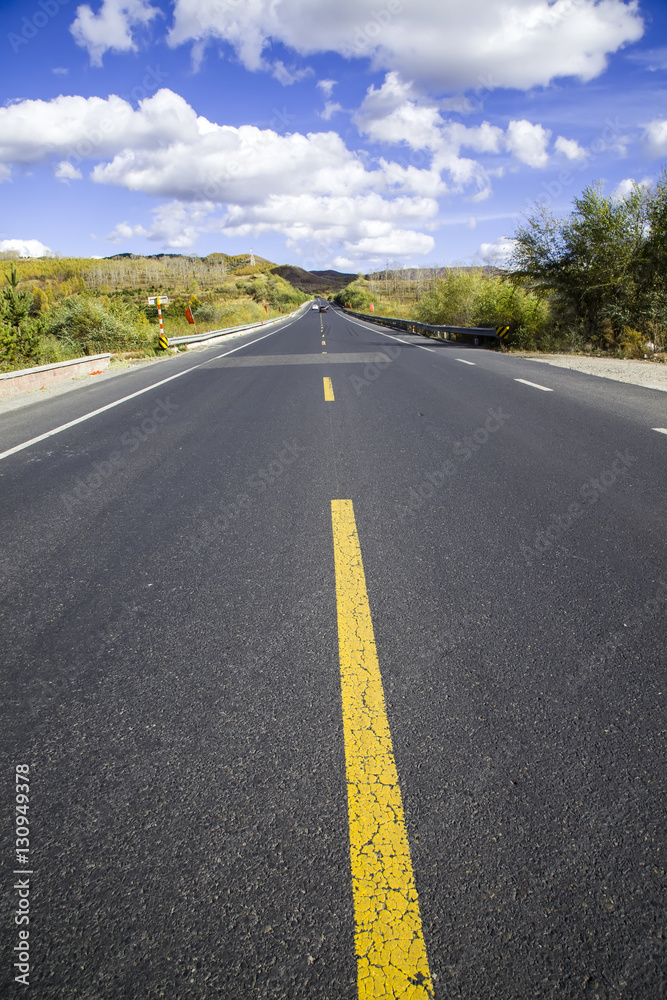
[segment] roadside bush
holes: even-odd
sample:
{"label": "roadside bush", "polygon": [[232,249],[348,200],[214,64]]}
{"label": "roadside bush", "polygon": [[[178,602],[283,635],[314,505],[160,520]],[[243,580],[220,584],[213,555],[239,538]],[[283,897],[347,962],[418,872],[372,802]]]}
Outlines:
{"label": "roadside bush", "polygon": [[[552,349],[553,342],[559,338],[552,326],[548,300],[531,292],[501,275],[488,274],[481,269],[470,271],[451,271],[417,303],[416,318],[424,322],[439,325],[495,327],[508,324],[511,328],[510,339],[511,345],[525,350]],[[541,347],[548,341],[549,347]]]}
{"label": "roadside bush", "polygon": [[642,359],[647,351],[646,339],[641,332],[626,326],[623,329],[620,344],[620,353],[629,358]]}
{"label": "roadside bush", "polygon": [[209,324],[216,324],[218,317],[218,309],[213,304],[206,303],[199,306],[193,314],[196,323]]}
{"label": "roadside bush", "polygon": [[368,282],[362,278],[358,278],[335,295],[334,301],[343,306],[347,303],[352,310],[359,311],[363,311],[368,309],[372,300],[372,296],[369,287]]}
{"label": "roadside bush", "polygon": [[83,355],[134,349],[142,345],[150,336],[150,328],[146,320],[139,327],[132,322],[133,306],[120,300],[108,310],[103,301],[76,294],[60,302],[47,314],[44,329],[45,334],[52,336],[63,343],[77,348]]}

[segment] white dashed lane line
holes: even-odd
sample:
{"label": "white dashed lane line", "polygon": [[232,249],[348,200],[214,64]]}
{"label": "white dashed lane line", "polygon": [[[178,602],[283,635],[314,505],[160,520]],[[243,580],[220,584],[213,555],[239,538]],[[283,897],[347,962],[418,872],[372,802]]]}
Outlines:
{"label": "white dashed lane line", "polygon": [[469,365],[474,366],[477,364],[476,363],[463,359],[457,358],[453,360],[455,360],[461,363],[462,363]]}
{"label": "white dashed lane line", "polygon": [[667,428],[655,427],[654,426],[653,430],[660,433],[665,434],[667,434]]}
{"label": "white dashed lane line", "polygon": [[549,392],[553,391],[552,389],[530,381],[518,378],[513,380],[539,390]]}

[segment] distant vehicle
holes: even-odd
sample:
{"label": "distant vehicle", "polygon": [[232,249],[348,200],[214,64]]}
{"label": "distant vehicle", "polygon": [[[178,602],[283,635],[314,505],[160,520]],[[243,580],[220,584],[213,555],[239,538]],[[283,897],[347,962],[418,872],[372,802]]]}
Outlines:
{"label": "distant vehicle", "polygon": [[323,312],[327,311],[329,307],[328,304],[324,304],[319,307],[319,311],[322,312]]}
{"label": "distant vehicle", "polygon": [[317,303],[316,303],[311,306],[311,310],[319,310],[320,307],[319,307]]}

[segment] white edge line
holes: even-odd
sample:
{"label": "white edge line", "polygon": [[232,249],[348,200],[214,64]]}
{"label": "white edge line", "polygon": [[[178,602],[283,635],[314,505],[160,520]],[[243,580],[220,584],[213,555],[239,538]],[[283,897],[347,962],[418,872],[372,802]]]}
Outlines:
{"label": "white edge line", "polygon": [[375,332],[376,332],[383,336],[393,339],[404,346],[416,346],[424,350],[436,353],[435,349],[430,348],[420,344],[415,344],[414,341],[407,342],[396,336],[387,333],[381,330],[377,329],[377,324],[372,323],[372,320],[365,323],[347,315],[348,314],[343,314],[346,320],[355,323],[367,331],[375,327]]}
{"label": "white edge line", "polygon": [[552,389],[524,379],[517,378],[513,380],[518,382],[532,387],[541,390],[550,392],[554,390]]}
{"label": "white edge line", "polygon": [[667,434],[667,428],[655,427],[651,429],[662,434]]}
{"label": "white edge line", "polygon": [[461,363],[462,363],[469,365],[474,366],[477,364],[466,360],[457,358],[453,360],[455,360]]}
{"label": "white edge line", "polygon": [[97,409],[1,453],[0,452],[0,461],[35,444],[45,440],[134,398],[139,396],[221,358],[260,341],[286,328],[286,325],[278,328],[247,344],[242,344],[232,349],[158,382]]}

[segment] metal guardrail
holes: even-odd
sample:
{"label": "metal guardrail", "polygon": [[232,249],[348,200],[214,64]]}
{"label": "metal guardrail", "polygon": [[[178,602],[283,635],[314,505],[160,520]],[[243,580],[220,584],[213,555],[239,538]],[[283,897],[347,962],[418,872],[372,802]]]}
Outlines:
{"label": "metal guardrail", "polygon": [[193,344],[206,342],[207,340],[219,339],[229,334],[275,324],[290,318],[294,318],[302,310],[310,306],[310,302],[306,302],[295,311],[272,319],[230,328],[225,328],[215,331],[210,331],[206,333],[198,335],[191,335],[172,338],[168,338],[168,347],[176,346],[180,344]]}
{"label": "metal guardrail", "polygon": [[411,320],[377,316],[373,314],[360,313],[353,310],[341,307],[345,313],[370,322],[374,322],[407,332],[420,333],[429,336],[466,343],[471,343],[475,346],[479,346],[482,341],[498,343],[507,335],[509,327],[464,327],[445,325],[433,325]]}

